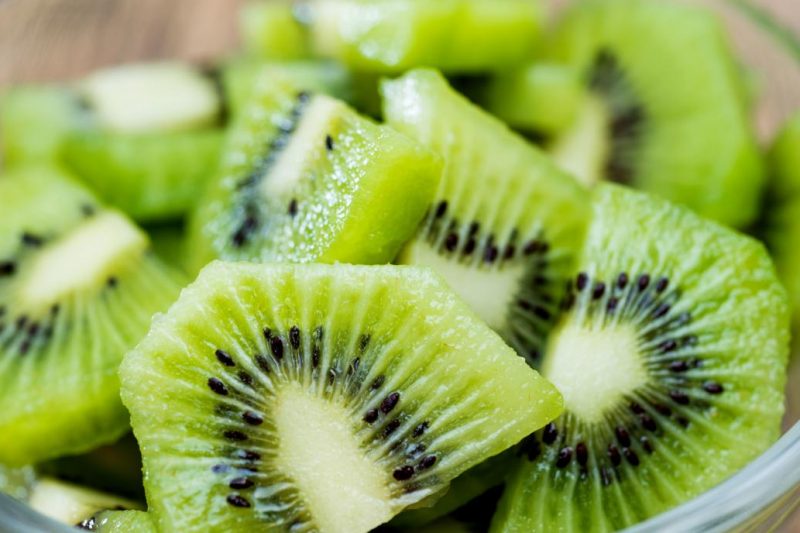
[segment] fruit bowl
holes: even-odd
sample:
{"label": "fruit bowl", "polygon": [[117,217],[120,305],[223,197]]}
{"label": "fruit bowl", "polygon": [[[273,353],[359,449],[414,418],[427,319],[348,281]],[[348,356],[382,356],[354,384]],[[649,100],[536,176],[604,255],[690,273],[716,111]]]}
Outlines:
{"label": "fruit bowl", "polygon": [[[9,0],[0,4],[0,87],[11,83],[56,80],[80,75],[93,68],[119,62],[162,57],[178,57],[199,62],[210,61],[234,47],[235,14],[238,2],[182,0],[165,4],[156,0]],[[788,404],[784,427],[787,432],[767,452],[721,485],[677,508],[631,528],[631,532],[680,531],[731,531],[800,530],[800,513],[792,514],[800,498],[800,358],[795,356],[788,387]],[[724,16],[739,54],[751,75],[752,97],[756,102],[758,132],[763,143],[769,142],[782,122],[791,112],[800,108],[800,41],[793,36],[800,33],[800,15],[793,0],[772,0],[759,3],[759,8],[746,0],[700,0]],[[4,498],[0,500],[0,531],[70,531],[65,527],[51,522],[26,507]],[[555,0],[557,7],[569,2]]]}

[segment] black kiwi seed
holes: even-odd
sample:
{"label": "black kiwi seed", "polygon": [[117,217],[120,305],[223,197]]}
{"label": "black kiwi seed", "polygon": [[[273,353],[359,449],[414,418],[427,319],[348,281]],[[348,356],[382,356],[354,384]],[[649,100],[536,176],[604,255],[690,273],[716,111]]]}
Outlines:
{"label": "black kiwi seed", "polygon": [[544,428],[542,435],[542,439],[545,444],[550,444],[554,443],[558,435],[558,431],[556,425],[552,422],[547,424]]}
{"label": "black kiwi seed", "polygon": [[226,366],[231,367],[235,366],[235,363],[232,357],[228,353],[218,348],[215,352],[216,357],[220,363]]}
{"label": "black kiwi seed", "polygon": [[107,285],[109,288],[113,288],[117,286],[118,282],[117,278],[113,276],[107,279]]}
{"label": "black kiwi seed", "polygon": [[294,197],[290,202],[288,206],[288,214],[293,217],[297,215],[298,209],[298,203],[297,201]]}
{"label": "black kiwi seed", "polygon": [[226,439],[234,441],[244,441],[248,439],[248,436],[244,433],[240,431],[236,430],[227,430],[222,434]]}
{"label": "black kiwi seed", "polygon": [[438,218],[442,218],[445,214],[447,210],[448,206],[448,205],[447,201],[441,201],[437,206],[435,213],[435,217]]}
{"label": "black kiwi seed", "polygon": [[437,461],[437,457],[434,455],[430,455],[423,457],[420,461],[418,465],[418,470],[423,470],[431,468]]}
{"label": "black kiwi seed", "polygon": [[217,378],[213,377],[208,379],[208,385],[211,390],[216,393],[224,396],[230,394],[227,388],[222,381]]}
{"label": "black kiwi seed", "polygon": [[393,475],[394,478],[399,481],[404,481],[410,479],[414,474],[414,468],[410,466],[406,465],[394,470]]}
{"label": "black kiwi seed", "polygon": [[588,463],[588,450],[586,444],[582,442],[577,444],[575,449],[576,459],[579,465],[584,466]]}
{"label": "black kiwi seed", "polygon": [[289,333],[289,338],[292,349],[297,350],[300,348],[300,331],[299,327],[295,325],[290,328]]}
{"label": "black kiwi seed", "polygon": [[247,424],[254,425],[261,425],[264,421],[262,416],[252,411],[247,410],[243,413],[242,417]]}
{"label": "black kiwi seed", "polygon": [[270,373],[270,369],[269,364],[267,360],[263,355],[257,354],[254,358],[259,368],[265,373]]}
{"label": "black kiwi seed", "polygon": [[44,243],[44,239],[41,237],[27,232],[23,232],[21,239],[22,244],[26,246],[33,247],[39,247]]}
{"label": "black kiwi seed", "polygon": [[427,421],[423,421],[423,422],[418,425],[417,425],[413,431],[412,435],[415,439],[423,435],[428,428],[429,427],[429,423]]}
{"label": "black kiwi seed", "polygon": [[607,455],[613,466],[618,466],[621,462],[621,456],[618,448],[614,444],[610,444],[607,449]]}
{"label": "black kiwi seed", "polygon": [[578,291],[582,291],[586,286],[588,281],[588,277],[586,273],[580,272],[582,273],[579,273],[576,279],[576,287]]}
{"label": "black kiwi seed", "polygon": [[237,450],[236,456],[240,459],[248,461],[257,461],[261,459],[261,455],[257,452],[252,451],[248,450]]}
{"label": "black kiwi seed", "polygon": [[227,496],[226,500],[231,506],[241,508],[249,508],[251,505],[249,501],[243,497],[237,494],[231,494]]}
{"label": "black kiwi seed", "polygon": [[398,429],[401,424],[400,420],[396,419],[393,419],[384,427],[383,436],[387,437],[393,433]]}
{"label": "black kiwi seed", "polygon": [[326,135],[325,140],[325,144],[326,148],[328,151],[332,151],[334,147],[334,144],[333,139],[330,135]]}
{"label": "black kiwi seed", "polygon": [[556,467],[562,468],[566,467],[570,462],[572,458],[573,452],[572,447],[566,446],[559,451],[556,463]]}
{"label": "black kiwi seed", "polygon": [[626,429],[620,425],[615,428],[615,434],[620,445],[624,447],[630,446],[630,436]]}
{"label": "black kiwi seed", "polygon": [[369,344],[371,339],[371,335],[367,334],[362,334],[359,340],[359,351],[363,354],[366,350]]}
{"label": "black kiwi seed", "polygon": [[392,411],[399,401],[401,395],[397,392],[392,392],[383,400],[381,404],[380,409],[382,413],[387,414]]}
{"label": "black kiwi seed", "polygon": [[9,276],[14,274],[16,270],[16,263],[9,261],[0,262],[0,276]]}
{"label": "black kiwi seed", "polygon": [[708,381],[703,384],[703,389],[710,394],[714,394],[714,395],[722,393],[724,389],[722,385],[716,382],[712,381]]}
{"label": "black kiwi seed", "polygon": [[379,375],[373,382],[371,386],[371,389],[376,390],[380,388],[383,384],[385,381],[385,376],[383,375]]}
{"label": "black kiwi seed", "polygon": [[274,336],[269,339],[270,348],[275,359],[279,361],[282,359],[284,350],[283,343],[279,337]]}
{"label": "black kiwi seed", "polygon": [[378,418],[379,414],[378,415],[378,410],[374,408],[372,408],[367,411],[364,416],[363,419],[366,423],[371,424],[375,422]]}
{"label": "black kiwi seed", "polygon": [[669,397],[676,403],[682,405],[688,405],[690,402],[689,397],[683,392],[679,390],[673,389],[668,392]]}
{"label": "black kiwi seed", "polygon": [[244,371],[240,371],[237,375],[238,376],[240,381],[246,385],[251,386],[252,386],[253,382],[253,377],[248,372]]}
{"label": "black kiwi seed", "polygon": [[253,487],[254,483],[251,479],[244,477],[233,478],[229,483],[229,487],[233,489],[243,490]]}

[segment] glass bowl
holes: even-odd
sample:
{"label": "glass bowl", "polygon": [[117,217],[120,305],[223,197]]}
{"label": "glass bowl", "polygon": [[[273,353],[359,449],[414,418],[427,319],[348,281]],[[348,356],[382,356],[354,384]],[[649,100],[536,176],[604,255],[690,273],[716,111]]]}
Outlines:
{"label": "glass bowl", "polygon": [[[236,44],[236,13],[243,0],[9,0],[0,0],[0,88],[15,83],[50,81],[73,78],[96,68],[119,62],[174,57],[203,63],[232,51]],[[679,532],[767,531],[800,532],[800,512],[794,513],[800,499],[800,353],[790,367],[784,435],[767,452],[722,484],[677,508],[630,528],[627,533]],[[752,74],[757,129],[762,142],[768,143],[786,118],[800,107],[800,5],[797,0],[712,0],[680,0],[688,3],[708,5],[724,17],[741,60]],[[42,516],[13,499],[0,494],[0,531],[12,533],[75,531]],[[557,11],[571,0],[547,0]]]}

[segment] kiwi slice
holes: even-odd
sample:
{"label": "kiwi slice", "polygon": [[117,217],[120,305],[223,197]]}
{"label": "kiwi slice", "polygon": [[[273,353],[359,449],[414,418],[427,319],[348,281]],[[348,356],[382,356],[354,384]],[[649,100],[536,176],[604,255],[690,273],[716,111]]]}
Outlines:
{"label": "kiwi slice", "polygon": [[295,15],[295,9],[291,0],[250,0],[242,6],[239,12],[239,26],[243,49],[250,55],[271,60],[290,60],[303,59],[310,56],[310,47],[308,32]]}
{"label": "kiwi slice", "polygon": [[158,533],[150,514],[144,511],[130,510],[110,510],[108,511],[103,511],[92,517],[80,523],[79,528],[100,533]]}
{"label": "kiwi slice", "polygon": [[120,401],[117,368],[122,356],[146,331],[153,313],[165,309],[175,298],[184,280],[149,254],[146,236],[117,211],[102,208],[92,195],[55,169],[35,167],[21,168],[0,177],[0,196],[4,205],[0,218],[0,383],[0,434],[15,437],[0,439],[0,462],[12,465],[31,464],[65,454],[82,452],[120,437],[128,426],[128,416]]}
{"label": "kiwi slice", "polygon": [[538,41],[543,17],[542,2],[527,0],[438,0],[434,2],[423,0],[390,0],[378,2],[367,0],[309,0],[306,4],[309,8],[312,45],[316,53],[337,59],[355,70],[368,72],[399,73],[418,66],[436,67],[449,73],[466,73],[496,71],[512,68],[530,58]]}
{"label": "kiwi slice", "polygon": [[394,266],[306,265],[228,263],[216,261],[206,268],[166,315],[157,319],[145,340],[126,357],[121,368],[123,395],[143,457],[148,502],[160,529],[174,531],[273,530],[365,532],[386,521],[407,506],[444,489],[450,480],[487,458],[504,450],[560,413],[561,399],[554,387],[533,371],[428,270]]}
{"label": "kiwi slice", "polygon": [[237,58],[226,63],[222,68],[222,82],[228,108],[234,116],[239,114],[251,99],[260,78],[284,77],[292,80],[296,85],[350,102],[354,101],[351,74],[340,65],[330,61],[298,61],[284,62],[266,61],[250,58]]}
{"label": "kiwi slice", "polygon": [[55,520],[70,525],[81,525],[93,515],[101,511],[109,509],[135,509],[139,507],[138,503],[109,494],[48,478],[42,478],[34,487],[28,503],[36,511]]}
{"label": "kiwi slice", "polygon": [[744,102],[744,83],[720,19],[702,7],[641,0],[594,0],[576,3],[557,28],[545,51],[543,59],[573,67],[583,78],[588,93],[573,123],[552,141],[551,151],[558,162],[588,184],[607,179],[636,187],[688,206],[708,217],[739,228],[748,224],[757,216],[764,179],[763,166]]}
{"label": "kiwi slice", "polygon": [[270,261],[384,263],[392,260],[400,247],[413,233],[431,199],[440,176],[440,164],[434,155],[403,135],[360,116],[343,103],[329,96],[298,89],[288,78],[271,77],[258,84],[253,101],[231,130],[219,174],[193,216],[190,228],[191,264],[198,270],[214,258]]}
{"label": "kiwi slice", "polygon": [[684,502],[722,481],[760,454],[779,436],[789,342],[788,305],[770,259],[760,243],[665,201],[612,184],[596,188],[594,218],[579,270],[563,303],[568,310],[551,335],[541,371],[564,395],[566,413],[525,440],[519,449],[520,463],[510,478],[491,530],[497,531],[609,531],[622,529]]}
{"label": "kiwi slice", "polygon": [[121,209],[137,220],[147,222],[178,218],[189,210],[210,174],[216,169],[222,141],[222,133],[219,127],[221,103],[213,82],[196,69],[186,64],[166,62],[123,65],[99,71],[83,80],[73,89],[82,105],[73,112],[83,116],[84,127],[75,128],[66,135],[61,150],[62,159],[68,168],[89,185],[107,202]]}
{"label": "kiwi slice", "polygon": [[503,123],[475,106],[452,89],[436,71],[420,69],[383,84],[384,114],[388,123],[434,150],[445,161],[445,170],[434,200],[414,239],[406,245],[399,258],[402,263],[431,266],[468,302],[480,317],[533,365],[537,364],[547,334],[559,312],[559,304],[567,280],[573,277],[575,257],[581,247],[590,211],[589,196],[580,185],[553,165],[545,154],[508,129]]}
{"label": "kiwi slice", "polygon": [[765,205],[765,228],[763,232],[774,257],[779,275],[787,289],[795,315],[794,322],[798,322],[797,310],[800,309],[800,279],[797,274],[800,270],[800,252],[798,246],[800,242],[800,112],[788,121],[774,142],[769,155],[769,165],[771,181]]}

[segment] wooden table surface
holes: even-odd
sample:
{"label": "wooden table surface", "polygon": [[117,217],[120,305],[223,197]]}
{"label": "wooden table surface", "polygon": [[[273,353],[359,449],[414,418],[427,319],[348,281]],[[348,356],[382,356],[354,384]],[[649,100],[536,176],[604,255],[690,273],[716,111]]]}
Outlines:
{"label": "wooden table surface", "polygon": [[[15,83],[73,79],[95,68],[121,62],[161,58],[180,58],[192,61],[206,62],[234,52],[237,45],[236,23],[237,9],[245,0],[0,0],[0,87]],[[752,31],[752,26],[739,16],[731,14],[728,21],[741,57],[760,72],[762,98],[757,117],[759,129],[764,139],[769,138],[783,117],[793,110],[800,109],[800,69],[785,57],[774,61],[775,47],[771,39]],[[800,33],[800,0],[753,0],[755,4],[766,9],[784,25]],[[800,516],[784,528],[786,532],[800,532]],[[703,2],[718,6],[725,0],[684,0],[690,3]],[[551,0],[556,5],[568,0]],[[800,407],[800,397],[792,402]],[[796,370],[800,381],[800,367]]]}

